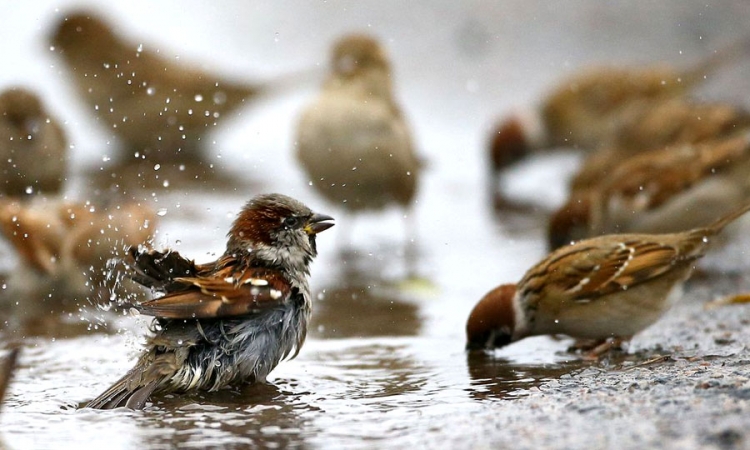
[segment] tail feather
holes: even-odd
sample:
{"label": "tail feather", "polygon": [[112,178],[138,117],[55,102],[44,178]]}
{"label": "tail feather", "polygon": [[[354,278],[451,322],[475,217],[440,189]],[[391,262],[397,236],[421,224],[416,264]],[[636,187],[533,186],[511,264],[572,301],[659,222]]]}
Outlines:
{"label": "tail feather", "polygon": [[147,401],[150,397],[158,385],[160,383],[156,380],[149,383],[132,393],[127,400],[125,404],[125,407],[135,410],[139,410],[143,409]]}
{"label": "tail feather", "polygon": [[715,222],[704,229],[698,231],[706,235],[714,235],[719,233],[729,224],[749,211],[750,211],[750,202],[740,207],[718,219]]}
{"label": "tail feather", "polygon": [[697,85],[704,81],[708,75],[710,75],[727,65],[737,62],[740,56],[750,53],[750,34],[721,47],[685,71],[681,81],[689,86]]}
{"label": "tail feather", "polygon": [[86,404],[85,408],[100,409],[113,409],[124,405],[124,401],[134,392],[133,385],[137,385],[137,381],[134,377],[140,377],[140,374],[134,368],[104,392]]}
{"label": "tail feather", "polygon": [[710,247],[712,240],[710,238],[718,234],[729,224],[750,210],[750,203],[749,203],[723,216],[707,227],[698,228],[679,234],[683,237],[680,241],[680,252],[685,259],[690,258],[699,258],[703,256]]}
{"label": "tail feather", "polygon": [[100,409],[114,409],[120,407],[125,407],[137,410],[142,409],[159,384],[161,379],[157,378],[145,384],[142,384],[143,372],[140,368],[140,364],[136,366],[109,388],[97,397],[86,404],[85,408]]}

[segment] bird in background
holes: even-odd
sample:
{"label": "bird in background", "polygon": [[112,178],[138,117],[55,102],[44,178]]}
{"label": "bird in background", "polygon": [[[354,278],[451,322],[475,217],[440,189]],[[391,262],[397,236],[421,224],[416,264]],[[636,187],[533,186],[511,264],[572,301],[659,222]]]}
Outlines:
{"label": "bird in background", "polygon": [[130,278],[162,296],[132,306],[142,314],[154,317],[154,334],[148,339],[145,350],[133,368],[111,387],[87,404],[89,408],[106,409],[125,407],[141,410],[153,393],[185,393],[199,391],[215,391],[231,385],[246,383],[262,383],[281,360],[296,356],[305,340],[312,304],[308,281],[311,262],[317,254],[316,235],[332,226],[332,217],[314,213],[302,203],[278,193],[255,196],[244,206],[229,231],[226,251],[218,260],[204,264],[197,264],[173,251],[131,249]]}
{"label": "bird in background", "polygon": [[656,151],[668,146],[674,147],[680,144],[692,144],[727,136],[750,126],[750,113],[743,108],[723,103],[700,102],[680,97],[658,102],[652,102],[633,109],[633,113],[623,118],[617,128],[600,147],[597,151],[588,154],[570,183],[571,192],[577,192],[588,189],[595,189],[599,182],[608,178],[619,165],[638,154]]}
{"label": "bird in background", "polygon": [[17,86],[5,89],[0,95],[0,175],[0,193],[12,197],[26,197],[32,194],[55,194],[61,191],[67,175],[67,160],[68,144],[66,136],[58,121],[48,113],[39,97],[29,89]]}
{"label": "bird in background", "polygon": [[730,223],[750,210],[749,203],[719,219],[709,226],[672,234],[633,234],[607,235],[581,241],[554,251],[527,272],[518,283],[501,285],[484,296],[471,312],[466,325],[468,349],[500,348],[529,336],[553,334],[563,334],[579,339],[589,339],[597,342],[592,354],[597,355],[619,341],[626,341],[655,322],[681,298],[682,283],[692,274],[696,260],[704,256],[717,235]]}
{"label": "bird in background", "polygon": [[145,160],[152,166],[156,163],[163,165],[193,165],[206,160],[206,135],[240,108],[249,104],[259,96],[301,81],[309,74],[301,72],[264,83],[242,82],[205,71],[191,64],[179,64],[159,54],[159,50],[150,45],[127,39],[116,32],[113,26],[92,11],[74,11],[68,13],[55,25],[49,39],[51,45],[66,67],[77,92],[95,115],[98,121],[116,136],[122,146],[119,158],[122,162]]}
{"label": "bird in background", "polygon": [[[329,74],[318,97],[301,112],[296,133],[296,155],[315,190],[326,199],[346,212],[355,214],[365,211],[377,211],[393,205],[406,211],[408,227],[412,219],[411,210],[416,196],[422,164],[414,149],[410,130],[394,97],[391,65],[384,49],[373,37],[357,34],[343,36],[335,43],[331,54]],[[413,237],[413,230],[407,230],[407,237]]]}
{"label": "bird in background", "polygon": [[548,227],[548,241],[551,248],[557,248],[579,239],[611,233],[660,233],[677,232],[710,224],[714,218],[727,213],[750,201],[750,132],[746,127],[726,136],[707,140],[694,144],[678,144],[631,157],[623,161],[591,188],[573,191],[568,202],[551,216]]}
{"label": "bird in background", "polygon": [[679,68],[666,64],[656,64],[641,66],[607,66],[587,67],[568,76],[550,90],[549,94],[535,107],[520,111],[501,121],[492,132],[489,144],[490,190],[491,197],[498,207],[509,204],[500,191],[499,181],[503,170],[531,154],[558,148],[575,148],[586,152],[597,151],[620,126],[621,121],[648,108],[650,104],[685,95],[702,83],[713,73],[744,56],[750,46],[750,37],[744,37],[715,51],[687,68]]}
{"label": "bird in background", "polygon": [[59,199],[48,199],[40,197],[29,203],[0,198],[0,233],[10,244],[19,257],[21,265],[8,283],[10,289],[19,291],[54,286],[54,290],[63,295],[74,294],[84,294],[88,296],[102,286],[108,275],[108,261],[122,251],[124,247],[136,246],[149,242],[155,230],[157,216],[153,208],[145,204],[130,201],[107,205],[99,205],[89,202],[76,202]]}

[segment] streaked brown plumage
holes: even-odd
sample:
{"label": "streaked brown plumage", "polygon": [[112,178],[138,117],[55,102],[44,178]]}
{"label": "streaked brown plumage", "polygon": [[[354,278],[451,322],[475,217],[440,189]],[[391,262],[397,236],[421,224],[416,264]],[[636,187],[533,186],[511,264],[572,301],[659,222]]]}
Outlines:
{"label": "streaked brown plumage", "polygon": [[372,38],[361,35],[349,35],[335,43],[331,58],[331,72],[318,98],[302,112],[297,129],[297,157],[317,191],[327,199],[349,211],[375,210],[394,205],[406,208],[411,205],[416,194],[420,173],[420,162],[413,147],[409,129],[393,95],[390,64],[382,47]]}
{"label": "streaked brown plumage", "polygon": [[611,233],[661,233],[674,232],[708,225],[713,219],[734,209],[750,200],[750,136],[747,131],[739,131],[727,137],[713,139],[697,144],[677,145],[635,156],[623,162],[591,189],[574,191],[570,200],[551,217],[549,227],[549,242],[553,249],[577,239]]}
{"label": "streaked brown plumage", "polygon": [[571,191],[592,188],[610,175],[617,166],[627,159],[635,155],[679,144],[691,144],[722,137],[750,126],[750,113],[741,108],[722,103],[701,103],[681,98],[677,98],[661,102],[650,103],[644,107],[635,109],[632,114],[622,120],[620,124],[607,141],[603,143],[597,151],[588,155],[571,182]]}
{"label": "streaked brown plumage", "polygon": [[229,232],[226,250],[220,258],[207,264],[196,264],[176,253],[131,249],[130,276],[133,280],[164,295],[133,306],[142,313],[155,318],[155,334],[148,339],[145,350],[133,368],[112,386],[88,404],[90,408],[109,409],[123,406],[140,410],[154,392],[173,392],[214,391],[233,384],[265,382],[266,377],[283,358],[296,356],[305,340],[312,304],[308,282],[310,263],[317,254],[316,235],[332,226],[331,217],[314,213],[300,202],[279,194],[256,195],[241,211]]}
{"label": "streaked brown plumage", "polygon": [[105,278],[107,262],[126,246],[137,246],[147,242],[154,232],[156,221],[155,211],[149,206],[133,202],[127,202],[114,206],[100,208],[89,204],[39,198],[34,202],[28,204],[7,200],[0,201],[0,231],[19,255],[25,267],[35,274],[34,284],[40,279],[63,283],[66,291],[73,292],[87,291]]}
{"label": "streaked brown plumage", "polygon": [[629,339],[635,334],[654,323],[679,299],[682,284],[691,274],[696,260],[705,254],[716,235],[727,225],[750,209],[749,203],[716,221],[708,227],[672,234],[635,234],[607,235],[585,240],[556,250],[528,271],[516,285],[505,285],[488,293],[474,309],[467,323],[468,348],[487,348],[500,347],[529,336],[548,334],[563,334],[582,339],[605,340],[609,338]]}
{"label": "streaked brown plumage", "polygon": [[235,81],[183,64],[178,64],[161,56],[149,46],[126,40],[117,34],[111,26],[92,12],[70,12],[57,24],[50,38],[51,44],[66,66],[77,91],[101,123],[115,135],[124,147],[120,157],[125,161],[141,158],[158,163],[193,163],[205,156],[200,151],[206,134],[263,89],[260,85]]}
{"label": "streaked brown plumage", "polygon": [[0,95],[0,193],[13,197],[26,196],[32,193],[55,194],[61,190],[67,175],[67,156],[68,146],[65,134],[55,118],[48,114],[37,95],[27,89],[20,87],[5,89]]}
{"label": "streaked brown plumage", "polygon": [[575,148],[588,152],[597,151],[612,138],[629,118],[638,115],[653,104],[682,96],[704,80],[706,76],[727,64],[735,62],[738,56],[747,52],[750,39],[745,37],[711,54],[691,67],[680,69],[664,64],[659,64],[636,67],[618,67],[614,66],[592,67],[574,73],[557,84],[535,109],[512,115],[499,123],[490,136],[489,157],[491,194],[497,204],[502,197],[497,185],[497,179],[505,168],[534,152],[555,148]]}

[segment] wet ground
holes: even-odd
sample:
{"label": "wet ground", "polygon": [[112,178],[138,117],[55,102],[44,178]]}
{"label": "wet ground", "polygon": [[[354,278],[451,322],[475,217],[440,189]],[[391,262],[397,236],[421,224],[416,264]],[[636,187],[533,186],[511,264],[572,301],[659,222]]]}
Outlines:
{"label": "wet ground", "polygon": [[[427,166],[414,214],[417,279],[409,279],[403,253],[407,240],[400,210],[351,218],[313,193],[292,158],[292,130],[298,110],[314,93],[315,83],[245,110],[216,133],[208,147],[214,170],[231,180],[187,182],[182,173],[144,172],[140,177],[159,178],[161,186],[136,192],[161,211],[156,246],[170,246],[201,262],[223,252],[224,235],[241,204],[258,192],[281,191],[337,218],[337,227],[318,238],[320,256],[313,264],[314,320],[307,342],[297,359],[280,364],[271,375],[272,385],[191,397],[159,398],[143,412],[80,410],[79,405],[97,395],[130,367],[146,331],[147,319],[94,308],[85,299],[59,304],[39,292],[22,292],[12,274],[3,281],[1,341],[22,346],[20,367],[0,418],[0,439],[6,448],[164,448],[183,447],[440,448],[750,448],[750,305],[705,309],[706,301],[750,288],[750,279],[743,273],[714,273],[690,283],[684,300],[661,321],[635,338],[628,352],[592,364],[566,352],[570,340],[528,339],[495,353],[468,355],[464,350],[464,323],[474,303],[491,287],[517,279],[544,254],[544,213],[563,199],[565,179],[577,162],[574,154],[541,157],[517,169],[507,183],[510,193],[540,205],[535,215],[495,217],[485,198],[483,144],[491,121],[515,106],[533,101],[549,82],[586,62],[688,61],[746,31],[750,9],[741,2],[727,2],[720,7],[682,1],[639,3],[611,9],[592,0],[561,8],[554,2],[477,2],[436,6],[381,2],[339,5],[290,4],[283,11],[272,5],[206,6],[199,2],[152,4],[146,1],[107,9],[132,34],[140,33],[187,60],[207,60],[207,66],[242,79],[269,75],[307,65],[325,64],[327,45],[339,33],[363,28],[381,37],[393,55],[398,93]],[[7,67],[1,78],[5,84],[24,81],[45,95],[53,113],[63,117],[72,140],[75,171],[67,192],[72,199],[87,196],[90,173],[105,170],[117,145],[74,98],[42,40],[49,25],[70,3],[48,1],[44,7],[0,6],[12,23],[0,30]],[[741,63],[701,89],[706,98],[747,101],[748,81]],[[11,273],[17,263],[5,246],[0,251],[0,266]]]}

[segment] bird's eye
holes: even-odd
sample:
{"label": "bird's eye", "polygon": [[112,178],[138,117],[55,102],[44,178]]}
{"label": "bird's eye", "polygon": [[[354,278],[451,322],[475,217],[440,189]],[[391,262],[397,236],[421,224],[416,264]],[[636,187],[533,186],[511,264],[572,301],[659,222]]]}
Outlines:
{"label": "bird's eye", "polygon": [[294,216],[291,216],[284,219],[284,225],[288,228],[293,228],[299,225],[299,218]]}

